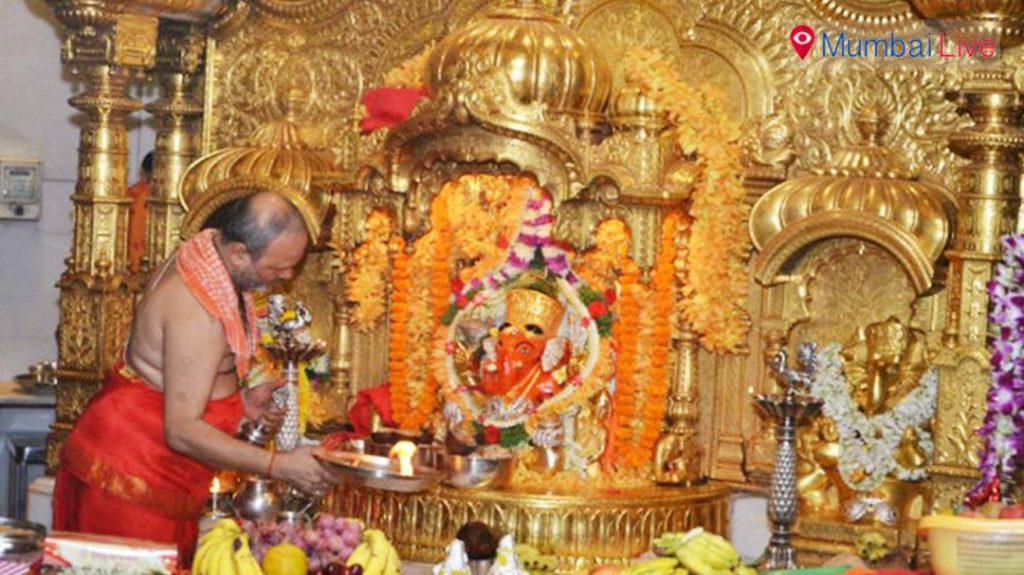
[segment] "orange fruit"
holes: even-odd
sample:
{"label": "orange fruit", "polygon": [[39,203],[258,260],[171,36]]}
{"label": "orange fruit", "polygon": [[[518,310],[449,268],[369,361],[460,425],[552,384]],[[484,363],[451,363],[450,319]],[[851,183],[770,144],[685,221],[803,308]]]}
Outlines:
{"label": "orange fruit", "polygon": [[303,550],[296,546],[288,543],[281,543],[270,548],[264,556],[261,567],[265,575],[307,575],[308,569],[308,560]]}

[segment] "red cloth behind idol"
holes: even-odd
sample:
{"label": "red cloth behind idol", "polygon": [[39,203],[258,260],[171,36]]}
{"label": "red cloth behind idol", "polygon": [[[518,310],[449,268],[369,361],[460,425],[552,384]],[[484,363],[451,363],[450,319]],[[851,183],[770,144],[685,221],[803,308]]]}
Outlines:
{"label": "red cloth behind idol", "polygon": [[[136,538],[178,544],[180,557],[187,558],[195,543],[197,522],[207,502],[214,469],[171,450],[164,440],[164,395],[137,377],[121,360],[112,369],[103,387],[92,399],[63,446],[54,497],[54,529]],[[203,420],[225,433],[234,434],[244,411],[239,392],[225,398],[208,402]]]}
{"label": "red cloth behind idol", "polygon": [[358,392],[356,400],[348,412],[349,420],[353,427],[355,437],[367,437],[371,431],[371,418],[373,410],[379,415],[384,426],[396,427],[391,414],[389,386],[385,384],[373,388],[365,389]]}
{"label": "red cloth behind idol", "polygon": [[348,418],[352,431],[342,431],[329,434],[321,440],[321,445],[327,449],[338,449],[347,441],[354,439],[363,439],[369,437],[371,430],[371,418],[374,411],[379,415],[384,426],[393,428],[395,425],[391,413],[389,388],[388,383],[358,392],[356,399],[348,411]]}
{"label": "red cloth behind idol", "polygon": [[427,96],[426,90],[422,88],[407,88],[381,87],[367,90],[362,99],[362,103],[366,107],[368,114],[361,122],[362,133],[369,133],[381,128],[390,128],[406,121],[420,99]]}

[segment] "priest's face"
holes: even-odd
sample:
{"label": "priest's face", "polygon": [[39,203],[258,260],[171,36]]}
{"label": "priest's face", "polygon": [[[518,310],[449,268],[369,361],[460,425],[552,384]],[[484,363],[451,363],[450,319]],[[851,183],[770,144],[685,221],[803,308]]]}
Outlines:
{"label": "priest's face", "polygon": [[295,268],[301,261],[305,254],[308,242],[308,236],[304,230],[287,230],[269,242],[267,247],[258,257],[254,257],[247,250],[244,264],[240,266],[230,274],[235,285],[240,289],[245,291],[261,289],[277,283],[291,279],[294,275]]}

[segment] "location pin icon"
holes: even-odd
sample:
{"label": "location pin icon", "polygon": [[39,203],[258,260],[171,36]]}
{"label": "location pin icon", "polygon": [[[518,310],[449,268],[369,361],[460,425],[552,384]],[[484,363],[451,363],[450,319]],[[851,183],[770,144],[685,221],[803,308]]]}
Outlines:
{"label": "location pin icon", "polygon": [[806,25],[802,24],[794,27],[791,31],[789,38],[792,46],[799,57],[803,60],[807,55],[813,46],[815,39],[815,33],[813,29]]}

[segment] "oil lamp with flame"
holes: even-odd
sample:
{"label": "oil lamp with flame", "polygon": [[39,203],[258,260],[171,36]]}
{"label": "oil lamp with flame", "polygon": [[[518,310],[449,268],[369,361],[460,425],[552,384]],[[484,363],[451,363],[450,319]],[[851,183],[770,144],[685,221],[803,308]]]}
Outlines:
{"label": "oil lamp with flame", "polygon": [[416,454],[417,448],[413,442],[405,440],[397,442],[390,450],[388,455],[389,459],[397,458],[399,465],[399,474],[404,477],[411,477],[414,475],[413,458]]}
{"label": "oil lamp with flame", "polygon": [[232,515],[231,511],[228,506],[229,498],[230,494],[226,494],[222,487],[219,477],[215,476],[210,487],[210,493],[209,508],[200,519],[199,524],[199,534],[204,533],[213,527],[217,520]]}
{"label": "oil lamp with flame", "polygon": [[439,483],[443,477],[443,473],[433,468],[420,465],[415,462],[419,449],[413,442],[403,440],[394,444],[389,451],[387,457],[352,451],[325,449],[323,446],[314,452],[317,458],[347,484],[389,491],[412,493],[424,491]]}

